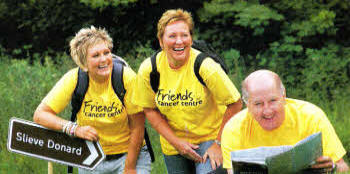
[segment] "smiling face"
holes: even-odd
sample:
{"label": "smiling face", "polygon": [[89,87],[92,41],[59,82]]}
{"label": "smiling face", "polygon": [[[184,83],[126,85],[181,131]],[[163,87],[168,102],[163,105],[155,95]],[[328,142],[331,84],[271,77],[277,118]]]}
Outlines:
{"label": "smiling face", "polygon": [[276,79],[269,75],[262,75],[250,79],[245,83],[248,83],[247,91],[249,95],[247,106],[248,106],[248,110],[263,129],[270,131],[275,129],[281,126],[285,118],[285,108],[284,110],[285,100],[284,89],[281,88],[280,81]]}
{"label": "smiling face", "polygon": [[186,62],[189,58],[190,54],[190,50],[192,43],[192,38],[188,25],[183,21],[174,21],[176,22],[169,23],[165,28],[164,33],[161,40],[159,40],[159,42],[163,50],[166,52],[168,60],[170,67],[174,68],[178,68],[185,64]]}
{"label": "smiling face", "polygon": [[89,47],[87,51],[87,56],[86,58],[88,71],[90,76],[96,81],[101,82],[108,80],[109,76],[112,71],[113,67],[112,57],[111,50],[110,50],[105,42],[102,41]]}

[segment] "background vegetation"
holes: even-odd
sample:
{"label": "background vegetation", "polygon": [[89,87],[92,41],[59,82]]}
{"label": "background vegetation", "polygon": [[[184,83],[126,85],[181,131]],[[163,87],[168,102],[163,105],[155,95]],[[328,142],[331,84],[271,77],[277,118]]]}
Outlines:
{"label": "background vegetation", "polygon": [[[45,161],[8,152],[6,148],[8,125],[9,119],[14,116],[30,120],[35,109],[45,95],[62,75],[69,69],[75,66],[69,56],[68,42],[80,28],[92,25],[107,28],[114,40],[114,48],[113,52],[124,57],[136,72],[140,63],[155,50],[159,48],[156,36],[156,24],[162,13],[168,8],[182,8],[192,12],[195,22],[195,38],[205,40],[213,46],[224,58],[230,69],[230,77],[238,88],[244,76],[255,70],[263,68],[278,72],[285,84],[289,97],[307,100],[318,105],[326,112],[346,150],[350,152],[350,132],[347,128],[350,124],[350,52],[350,16],[348,12],[350,7],[350,1],[332,0],[272,0],[268,1],[264,0],[233,1],[229,0],[194,0],[190,1],[180,0],[161,1],[157,0],[32,0],[1,0],[0,8],[0,108],[2,112],[0,128],[0,173],[47,173],[47,162]],[[153,173],[166,173],[159,147],[158,136],[150,127],[152,134],[152,142],[156,147],[157,161],[153,166]],[[55,173],[65,173],[65,167],[59,164],[54,164]],[[64,118],[69,116],[69,107],[61,114]],[[349,162],[350,155],[348,153],[345,158]]]}

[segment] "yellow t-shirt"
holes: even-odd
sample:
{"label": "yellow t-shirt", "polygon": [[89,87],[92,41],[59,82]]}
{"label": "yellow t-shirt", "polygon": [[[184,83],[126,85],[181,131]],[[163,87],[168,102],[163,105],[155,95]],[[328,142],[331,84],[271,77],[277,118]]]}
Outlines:
{"label": "yellow t-shirt", "polygon": [[248,111],[247,109],[242,110],[226,123],[222,135],[222,142],[221,147],[224,160],[223,168],[232,168],[231,157],[230,153],[233,151],[265,146],[294,145],[299,141],[314,133],[322,132],[323,155],[331,157],[333,161],[337,161],[343,157],[346,152],[324,112],[316,106],[310,103],[304,101],[293,99],[286,99],[285,112],[285,119],[282,125],[275,130],[269,131],[264,130]]}
{"label": "yellow t-shirt", "polygon": [[[128,124],[128,115],[137,113],[142,111],[142,108],[131,103],[131,98],[135,83],[136,75],[132,69],[128,67],[124,67],[123,78],[126,93],[124,97],[124,106],[115,93],[113,89],[110,76],[108,81],[106,83],[100,84],[89,78],[89,86],[84,99],[80,110],[77,115],[77,122],[79,126],[85,126],[87,125],[92,126],[97,130],[99,137],[99,141],[105,154],[117,154],[127,152],[130,133],[130,130]],[[78,72],[78,68],[74,68],[65,74],[56,84],[43,100],[42,102],[46,104],[57,113],[61,112],[71,100],[71,98],[77,83]]]}
{"label": "yellow t-shirt", "polygon": [[[216,139],[222,121],[223,113],[226,107],[221,107],[235,102],[240,98],[240,94],[218,63],[211,59],[205,59],[202,64],[199,72],[207,87],[203,86],[196,77],[194,71],[194,64],[196,56],[201,52],[192,48],[190,52],[190,57],[186,64],[178,69],[174,69],[170,68],[165,52],[160,52],[157,56],[157,69],[160,74],[159,89],[155,95],[150,85],[150,81],[151,63],[150,58],[146,59],[141,65],[137,77],[137,89],[132,101],[144,108],[158,108],[161,113],[165,116],[171,128],[177,136],[191,143],[198,144],[205,141]],[[171,155],[178,154],[177,150],[161,135],[160,140],[163,153],[167,155]]]}

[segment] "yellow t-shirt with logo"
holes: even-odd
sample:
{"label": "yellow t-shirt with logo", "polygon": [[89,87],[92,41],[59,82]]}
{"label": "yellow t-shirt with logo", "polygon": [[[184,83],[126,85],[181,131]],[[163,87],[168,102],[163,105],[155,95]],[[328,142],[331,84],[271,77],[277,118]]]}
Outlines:
{"label": "yellow t-shirt with logo", "polygon": [[232,168],[231,157],[230,153],[233,151],[265,146],[294,145],[299,141],[314,133],[322,132],[323,155],[331,157],[333,161],[337,161],[343,157],[346,152],[334,129],[323,111],[315,105],[304,101],[293,99],[286,99],[285,112],[285,119],[282,125],[275,130],[269,131],[264,130],[248,111],[247,109],[242,110],[226,123],[222,135],[221,147],[224,161],[223,162],[223,168]]}
{"label": "yellow t-shirt with logo", "polygon": [[[128,67],[124,67],[123,77],[124,85],[126,92],[124,99],[124,106],[115,93],[112,86],[111,79],[111,75],[106,83],[100,84],[89,78],[89,86],[84,99],[80,110],[77,115],[77,122],[79,126],[92,126],[97,130],[99,137],[99,141],[105,154],[117,154],[127,152],[130,134],[130,130],[128,124],[128,114],[135,114],[142,111],[142,108],[131,103],[131,98],[135,83],[136,75],[132,69]],[[43,100],[42,102],[46,104],[57,113],[61,112],[70,102],[73,93],[77,83],[78,72],[78,68],[74,68],[65,74],[56,84]]]}
{"label": "yellow t-shirt with logo", "polygon": [[[178,69],[174,69],[170,68],[165,52],[160,52],[157,56],[157,69],[160,74],[159,85],[159,89],[156,95],[153,91],[150,84],[151,63],[150,58],[146,59],[141,65],[137,77],[137,89],[133,96],[133,102],[145,108],[158,108],[161,113],[165,116],[168,123],[171,128],[177,136],[191,143],[198,144],[205,141],[216,139],[222,120],[224,111],[226,105],[234,103],[240,98],[240,94],[218,63],[211,59],[205,59],[200,68],[199,72],[207,87],[203,86],[196,77],[194,71],[194,63],[196,56],[201,52],[191,48],[189,60],[183,66]],[[171,155],[178,154],[177,150],[161,135],[160,140],[163,153],[167,155]]]}

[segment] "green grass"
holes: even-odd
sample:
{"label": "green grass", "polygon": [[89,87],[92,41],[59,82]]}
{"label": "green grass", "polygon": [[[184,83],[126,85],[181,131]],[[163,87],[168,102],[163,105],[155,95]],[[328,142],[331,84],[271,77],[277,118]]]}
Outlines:
{"label": "green grass", "polygon": [[[32,116],[35,109],[42,99],[57,81],[66,71],[74,66],[73,62],[66,56],[62,56],[62,61],[57,64],[48,61],[43,65],[36,63],[30,65],[27,61],[19,60],[11,60],[10,58],[2,56],[0,59],[0,109],[2,112],[0,119],[0,173],[47,173],[48,164],[47,161],[10,152],[6,148],[9,119],[12,117],[16,117],[28,120],[32,120]],[[350,124],[350,103],[348,102],[350,98],[349,92],[345,89],[333,102],[321,100],[312,96],[317,96],[321,95],[316,93],[307,95],[307,100],[311,101],[322,108],[327,114],[334,127],[346,150],[350,152],[350,132],[348,128]],[[156,157],[156,161],[152,165],[152,173],[155,174],[166,173],[166,172],[159,142],[159,135],[146,123]],[[53,163],[54,173],[66,173],[66,166],[61,164]],[[67,118],[70,116],[70,110],[68,107],[60,116]],[[242,78],[242,74],[232,74],[234,76]],[[344,160],[349,161],[350,157],[348,153]],[[291,94],[297,98],[298,94]],[[74,173],[77,173],[77,169],[74,169]]]}

